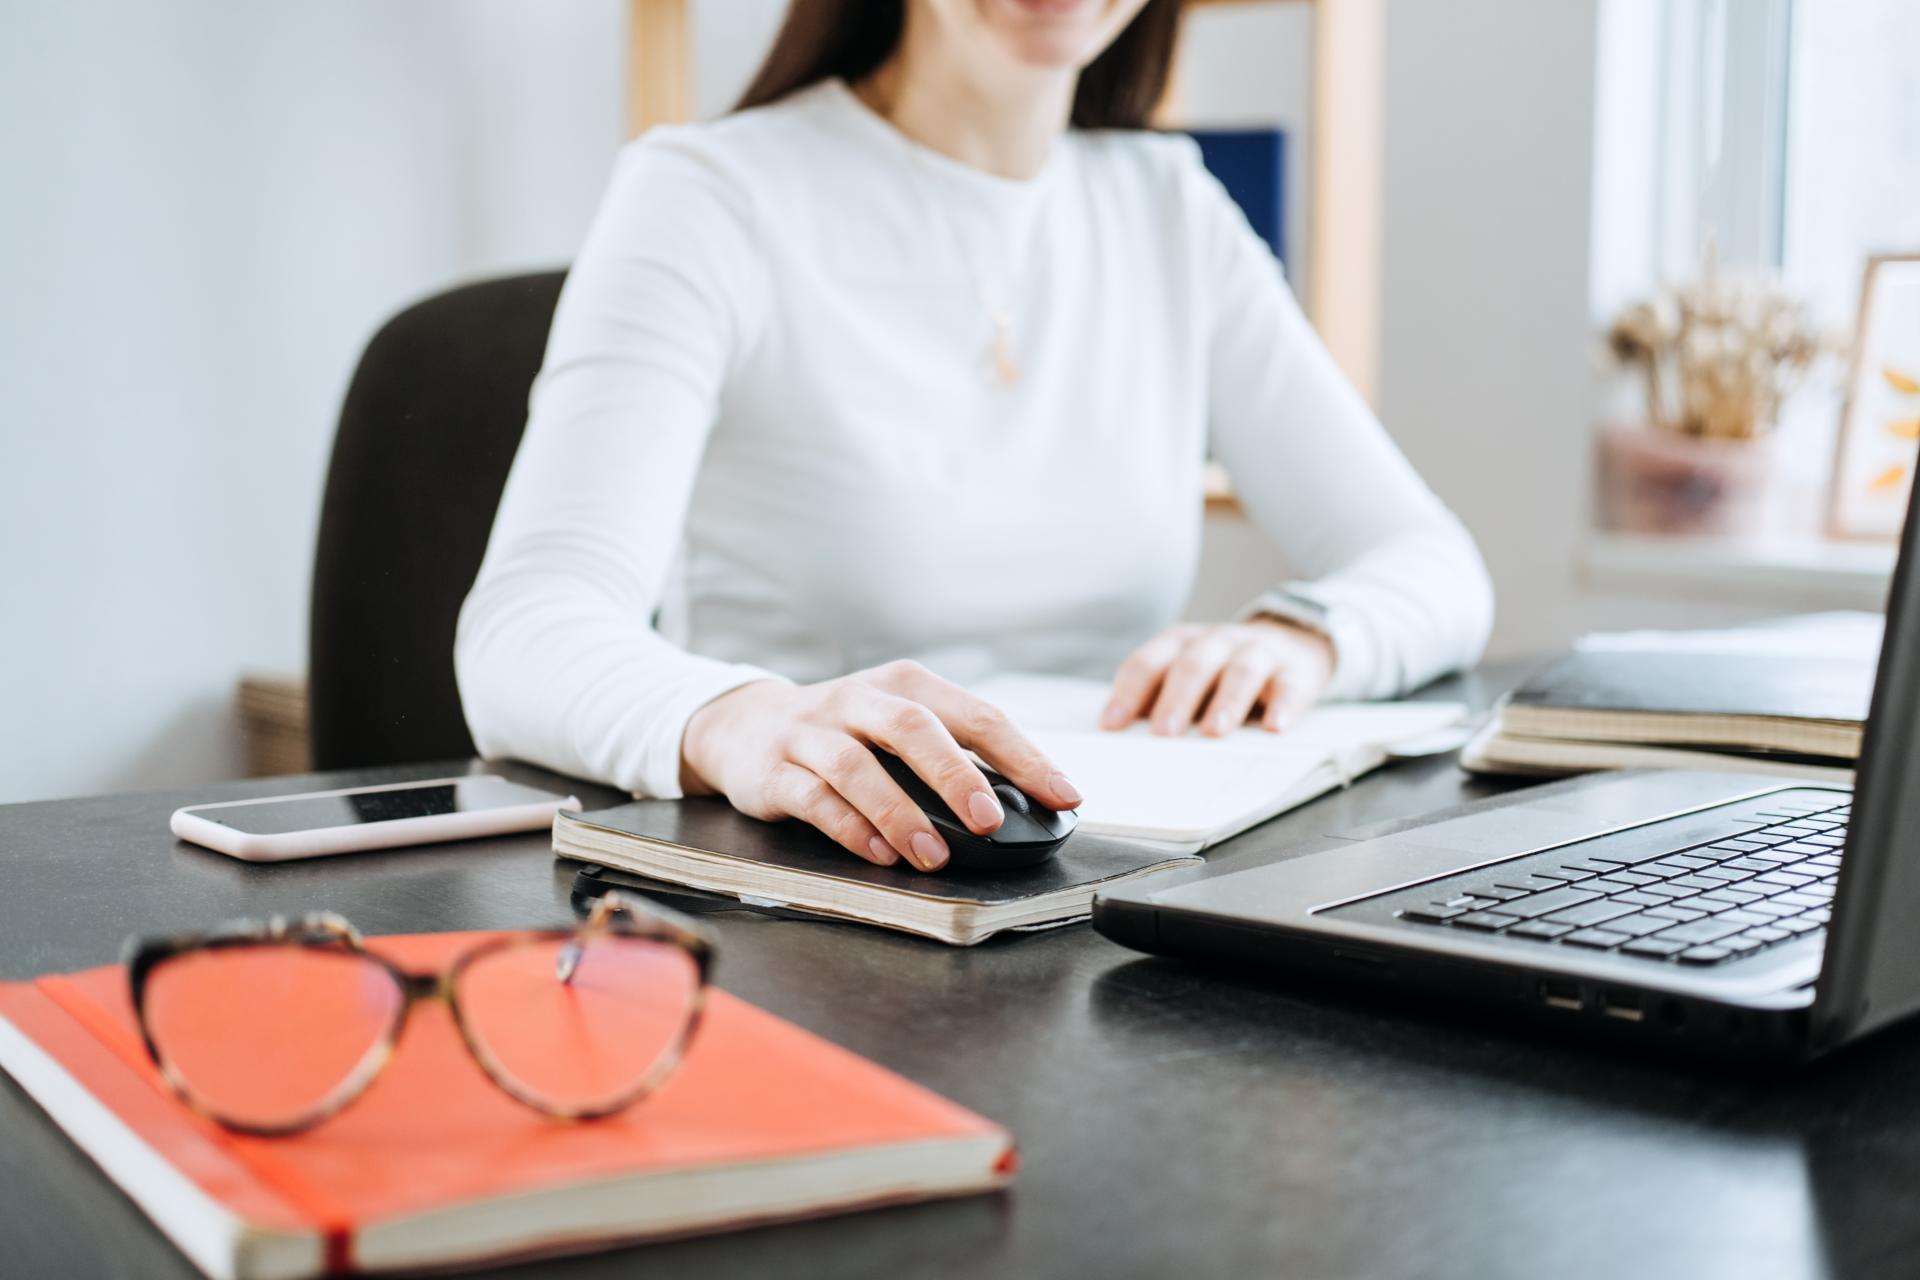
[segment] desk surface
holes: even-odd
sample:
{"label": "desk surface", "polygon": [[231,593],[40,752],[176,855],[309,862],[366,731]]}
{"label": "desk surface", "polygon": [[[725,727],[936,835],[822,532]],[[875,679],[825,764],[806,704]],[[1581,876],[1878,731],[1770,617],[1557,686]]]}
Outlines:
{"label": "desk surface", "polygon": [[[1897,1030],[1782,1084],[1742,1081],[1580,1048],[1129,952],[1080,927],[959,950],[857,927],[732,915],[719,916],[719,984],[1009,1125],[1023,1147],[1024,1168],[1011,1191],[540,1264],[540,1276],[816,1274],[842,1276],[1644,1276],[1727,1277],[1920,1273],[1920,1031]],[[554,863],[544,834],[277,867],[249,867],[171,840],[165,818],[180,803],[308,789],[308,780],[278,779],[203,789],[0,807],[0,979],[112,961],[125,934],[199,927],[232,916],[333,907],[370,932],[527,926],[568,920],[569,870]],[[9,1081],[0,1088],[0,1275],[164,1277],[196,1273]],[[1461,776],[1449,758],[1393,768],[1221,847],[1210,860],[1237,867],[1274,859],[1318,836],[1450,804],[1491,789]],[[435,775],[443,765],[326,775],[332,786]],[[1484,704],[1491,682],[1476,678],[1463,694]]]}

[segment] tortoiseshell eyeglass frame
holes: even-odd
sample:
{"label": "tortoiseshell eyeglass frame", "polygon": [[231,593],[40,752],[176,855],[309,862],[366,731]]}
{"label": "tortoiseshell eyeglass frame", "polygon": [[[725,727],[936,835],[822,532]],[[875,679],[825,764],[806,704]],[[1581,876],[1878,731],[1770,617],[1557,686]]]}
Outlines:
{"label": "tortoiseshell eyeglass frame", "polygon": [[[202,934],[128,940],[125,952],[130,991],[145,1048],[165,1085],[189,1108],[227,1129],[260,1136],[283,1136],[305,1131],[336,1115],[362,1095],[390,1061],[413,1006],[423,1001],[445,1001],[465,1046],[491,1082],[515,1100],[539,1112],[563,1120],[590,1120],[623,1111],[655,1091],[677,1068],[700,1023],[714,952],[712,938],[693,921],[627,893],[609,892],[599,898],[577,929],[513,931],[464,951],[438,972],[414,973],[367,949],[357,928],[336,913],[320,912],[293,919],[277,916],[264,921],[232,920]],[[401,996],[388,1028],[342,1081],[309,1110],[280,1123],[264,1123],[227,1116],[198,1096],[161,1051],[148,1020],[146,999],[153,973],[175,958],[220,949],[264,944],[348,953],[387,972]],[[587,1107],[569,1106],[538,1096],[517,1083],[472,1029],[456,994],[461,976],[476,961],[504,950],[565,940],[571,944],[559,953],[556,978],[568,982],[588,943],[608,935],[662,942],[680,948],[694,961],[698,980],[676,1036],[639,1082],[613,1099]]]}

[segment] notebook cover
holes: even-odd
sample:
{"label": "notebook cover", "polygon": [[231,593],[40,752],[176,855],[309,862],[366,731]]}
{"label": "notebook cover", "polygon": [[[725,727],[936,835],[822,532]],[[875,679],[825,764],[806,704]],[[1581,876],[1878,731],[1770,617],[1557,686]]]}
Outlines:
{"label": "notebook cover", "polygon": [[1497,719],[1484,726],[1461,751],[1460,766],[1471,773],[1500,776],[1560,777],[1599,770],[1632,769],[1699,769],[1724,772],[1743,772],[1852,786],[1856,778],[1851,768],[1834,764],[1832,758],[1773,752],[1744,752],[1693,747],[1586,741],[1517,735],[1503,732]]}
{"label": "notebook cover", "polygon": [[1219,181],[1246,216],[1250,225],[1283,264],[1287,261],[1285,237],[1287,139],[1285,132],[1277,128],[1191,129],[1188,133],[1199,146],[1204,165]]}
{"label": "notebook cover", "polygon": [[994,871],[945,870],[928,875],[903,865],[880,867],[855,857],[812,827],[796,822],[768,823],[741,814],[721,798],[707,797],[672,801],[642,800],[609,809],[560,816],[559,822],[591,826],[717,855],[755,861],[794,875],[865,884],[955,903],[1004,904],[1102,882],[1157,866],[1198,861],[1124,840],[1075,832],[1049,861],[1034,867]]}
{"label": "notebook cover", "polygon": [[1510,705],[1551,709],[1774,718],[1865,723],[1874,677],[1873,661],[1741,655],[1593,651],[1573,654],[1540,670],[1510,696]]}
{"label": "notebook cover", "polygon": [[[396,1220],[546,1189],[592,1186],[603,1180],[667,1172],[692,1173],[948,1140],[986,1140],[987,1158],[967,1191],[1003,1184],[1014,1166],[1011,1139],[996,1125],[872,1063],[717,990],[710,990],[702,1025],[681,1067],[656,1094],[614,1117],[582,1123],[557,1122],[515,1102],[488,1081],[462,1045],[442,1004],[416,1005],[390,1065],[358,1101],[315,1129],[292,1137],[258,1138],[229,1132],[185,1109],[160,1083],[141,1045],[122,967],[112,966],[0,986],[0,1033],[10,1024],[198,1191],[255,1230],[272,1233],[315,1233],[328,1270],[353,1265],[355,1236]],[[407,968],[428,971],[493,934],[469,933],[378,937],[367,944]],[[578,1223],[516,1242],[511,1253],[551,1251],[634,1236]],[[177,1244],[195,1225],[168,1217],[182,1196],[160,1205],[135,1196]],[[67,1108],[36,1090],[58,1124],[76,1132]],[[124,1186],[123,1171],[90,1150]],[[454,1251],[445,1261],[475,1261]]]}

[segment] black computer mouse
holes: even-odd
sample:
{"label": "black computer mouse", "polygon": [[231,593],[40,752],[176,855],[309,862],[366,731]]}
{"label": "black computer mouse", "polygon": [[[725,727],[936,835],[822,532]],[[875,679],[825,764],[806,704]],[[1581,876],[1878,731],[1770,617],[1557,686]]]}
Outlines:
{"label": "black computer mouse", "polygon": [[1075,810],[1054,811],[1033,800],[997,772],[982,766],[982,771],[1004,810],[1004,822],[995,832],[984,836],[975,834],[958,818],[948,804],[900,758],[875,747],[876,758],[913,801],[918,804],[946,842],[950,853],[948,868],[958,872],[1000,870],[1036,866],[1050,859],[1078,824]]}

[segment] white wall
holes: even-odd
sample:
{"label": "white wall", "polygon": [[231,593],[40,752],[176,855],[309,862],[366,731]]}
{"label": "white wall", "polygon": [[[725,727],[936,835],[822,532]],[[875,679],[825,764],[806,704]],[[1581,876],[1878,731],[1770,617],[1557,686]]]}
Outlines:
{"label": "white wall", "polygon": [[0,150],[8,167],[0,207],[0,613],[0,800],[211,779],[241,768],[231,689],[241,670],[302,668],[312,539],[334,416],[359,348],[383,318],[412,299],[468,275],[565,262],[583,232],[622,132],[622,10],[619,0],[551,5],[535,0],[341,0],[296,4],[65,0],[8,7],[0,42]]}

